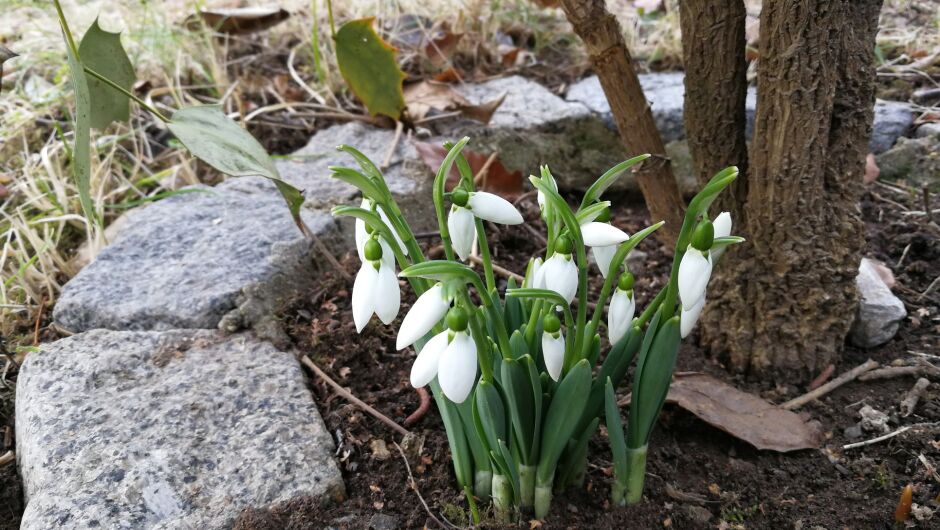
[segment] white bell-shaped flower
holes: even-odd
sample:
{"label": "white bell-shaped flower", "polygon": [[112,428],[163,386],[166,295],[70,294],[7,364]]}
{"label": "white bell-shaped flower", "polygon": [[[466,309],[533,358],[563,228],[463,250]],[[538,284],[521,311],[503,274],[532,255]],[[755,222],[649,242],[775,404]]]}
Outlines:
{"label": "white bell-shaped flower", "polygon": [[438,381],[445,396],[453,402],[459,404],[466,400],[475,383],[477,370],[477,353],[476,344],[466,331],[457,331],[450,343],[441,355],[438,368]]}
{"label": "white bell-shaped flower", "polygon": [[[357,251],[361,261],[366,261],[364,254],[364,247],[370,236],[367,230],[365,221],[356,217],[355,224],[355,238]],[[399,247],[406,256],[408,254],[408,250],[392,226],[387,216],[381,206],[377,206],[377,211],[381,219],[389,227]],[[394,264],[395,256],[387,242],[383,238],[379,237],[379,241],[383,248],[383,254],[382,259]],[[370,199],[364,198],[361,203],[360,207],[367,210],[371,210],[374,203]]]}
{"label": "white bell-shaped flower", "polygon": [[699,302],[705,295],[706,288],[712,271],[712,259],[709,251],[702,251],[690,246],[685,253],[680,261],[678,275],[678,290],[683,310],[689,310]]}
{"label": "white bell-shaped flower", "polygon": [[419,297],[406,315],[400,327],[396,342],[396,349],[400,350],[412,344],[428,333],[447,313],[451,303],[444,295],[442,283],[437,283]]}
{"label": "white bell-shaped flower", "polygon": [[541,340],[543,359],[547,370],[550,376],[554,381],[558,381],[560,377],[564,363],[565,347],[565,340],[563,335],[560,331],[555,333],[543,332]]}
{"label": "white bell-shaped flower", "polygon": [[555,291],[570,304],[577,293],[578,285],[578,269],[571,255],[556,252],[541,265],[535,278],[536,287]]}
{"label": "white bell-shaped flower", "polygon": [[476,228],[473,214],[469,209],[454,205],[451,210],[447,223],[452,245],[460,260],[465,261],[469,258],[476,239]]}
{"label": "white bell-shaped flower", "polygon": [[706,297],[703,296],[700,300],[689,309],[687,310],[683,308],[680,317],[680,333],[682,338],[687,337],[695,327],[706,301]]}
{"label": "white bell-shaped flower", "polygon": [[636,308],[635,301],[632,290],[626,290],[622,289],[618,286],[613,294],[608,311],[608,328],[609,340],[612,346],[620,341],[630,329]]}
{"label": "white bell-shaped flower", "polygon": [[532,260],[531,265],[524,280],[523,286],[529,288],[543,288],[544,286],[538,284],[539,272],[543,263],[541,257],[537,257]]}
{"label": "white bell-shaped flower", "polygon": [[618,247],[617,245],[612,245],[608,246],[597,246],[590,248],[595,261],[603,277],[606,278],[609,272],[611,264]]}
{"label": "white bell-shaped flower", "polygon": [[629,239],[629,235],[621,230],[605,222],[592,221],[581,225],[580,227],[584,244],[591,247],[618,245]]}
{"label": "white bell-shaped flower", "polygon": [[470,192],[467,205],[476,217],[492,222],[509,225],[521,224],[525,221],[522,216],[510,202],[495,194],[486,192]]}
{"label": "white bell-shaped flower", "polygon": [[[731,235],[732,227],[732,219],[729,212],[722,212],[713,220],[714,238],[727,237]],[[713,261],[718,259],[723,254],[727,247],[721,247],[719,248],[713,248],[711,251]]]}
{"label": "white bell-shaped flower", "polygon": [[393,265],[388,263],[383,259],[371,260],[367,259],[362,265],[355,279],[352,295],[352,311],[357,332],[361,332],[374,313],[384,324],[388,325],[395,319],[398,313],[400,304],[400,293],[398,281]]}
{"label": "white bell-shaped flower", "polygon": [[[537,202],[542,213],[544,215],[546,207],[546,198],[544,193],[540,188],[537,193]],[[553,190],[557,192],[557,183],[552,179],[547,180],[543,180],[543,182],[546,182]]]}
{"label": "white bell-shaped flower", "polygon": [[425,386],[431,382],[437,375],[441,356],[448,345],[449,334],[449,330],[445,330],[431,338],[424,346],[419,353],[412,367],[410,378],[411,385],[415,388],[419,388]]}

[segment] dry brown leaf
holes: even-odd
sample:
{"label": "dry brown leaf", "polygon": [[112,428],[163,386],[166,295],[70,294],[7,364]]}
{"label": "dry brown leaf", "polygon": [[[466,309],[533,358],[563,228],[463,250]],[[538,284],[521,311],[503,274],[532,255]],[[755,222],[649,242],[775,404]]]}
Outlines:
{"label": "dry brown leaf", "polygon": [[441,28],[425,45],[425,53],[431,64],[437,67],[442,67],[450,62],[464,33],[453,33],[448,24],[444,23]]}
{"label": "dry brown leaf", "polygon": [[[284,9],[272,7],[246,7],[242,8],[220,8],[212,9],[204,8],[199,10],[199,16],[207,26],[218,33],[235,34],[246,34],[260,31],[276,25],[290,17],[290,13]],[[191,29],[198,28],[199,24],[198,20],[193,17],[189,17],[184,24]]]}
{"label": "dry brown leaf", "polygon": [[530,0],[535,4],[540,7],[545,8],[554,8],[560,6],[561,0]]}
{"label": "dry brown leaf", "polygon": [[476,105],[471,103],[450,84],[426,80],[404,87],[404,97],[408,114],[415,123],[427,117],[432,109],[441,112],[458,111],[465,117],[487,124],[491,120],[492,116],[505,98],[507,94],[502,94],[499,98]]}
{"label": "dry brown leaf", "polygon": [[819,448],[822,440],[822,432],[802,420],[798,414],[778,407],[752,394],[744,392],[713,377],[703,374],[692,374],[675,377],[667,395],[666,401],[680,406],[711,425],[762,450],[785,452],[803,449]]}
{"label": "dry brown leaf", "polygon": [[[522,172],[517,170],[511,172],[496,158],[489,165],[486,172],[477,187],[481,190],[497,194],[507,199],[511,200],[519,196],[523,190],[523,177]],[[443,146],[432,143],[415,141],[414,145],[421,158],[433,172],[437,170],[443,161],[447,153]],[[462,152],[466,158],[474,175],[478,176],[489,160],[491,155],[484,155],[465,148]],[[455,165],[447,176],[447,189],[451,189],[460,179],[459,173]]]}

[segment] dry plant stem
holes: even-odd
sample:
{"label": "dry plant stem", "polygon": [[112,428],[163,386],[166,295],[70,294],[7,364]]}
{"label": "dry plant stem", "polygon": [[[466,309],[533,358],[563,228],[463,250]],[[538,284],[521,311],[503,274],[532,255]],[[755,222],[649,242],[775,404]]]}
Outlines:
{"label": "dry plant stem", "polygon": [[561,0],[562,7],[575,32],[583,40],[593,67],[607,98],[624,147],[630,156],[646,153],[654,155],[636,168],[636,178],[653,219],[666,221],[665,226],[656,233],[662,242],[670,244],[675,241],[683,220],[684,204],[660,135],[636,73],[618,21],[607,9],[604,0]]}
{"label": "dry plant stem", "polygon": [[924,427],[935,427],[940,425],[940,422],[935,422],[933,423],[920,423],[903,427],[884,435],[871,439],[844,445],[841,449],[847,450],[874,444],[893,438],[909,430]]}
{"label": "dry plant stem", "polygon": [[8,451],[0,457],[0,467],[5,466],[15,461],[15,453],[12,451]]}
{"label": "dry plant stem", "polygon": [[919,359],[917,365],[911,366],[892,366],[878,369],[867,373],[859,377],[859,381],[866,381],[891,378],[905,376],[940,376],[940,369],[923,359]]}
{"label": "dry plant stem", "polygon": [[921,397],[930,385],[930,381],[925,378],[919,378],[915,384],[906,394],[899,405],[902,417],[908,417],[913,413]]}
{"label": "dry plant stem", "polygon": [[808,390],[812,391],[818,388],[828,380],[833,374],[835,370],[835,364],[830,364],[823,371],[820,375],[809,384]]}
{"label": "dry plant stem", "polygon": [[406,427],[411,427],[426,415],[429,410],[431,401],[430,395],[425,387],[421,387],[416,389],[417,394],[419,395],[420,401],[419,407],[410,415],[404,420],[403,425]]}
{"label": "dry plant stem", "polygon": [[[507,279],[514,279],[520,286],[524,280],[524,277],[495,264],[492,264],[493,271]],[[477,265],[482,266],[484,261],[479,257],[471,254],[469,261]]]}
{"label": "dry plant stem", "polygon": [[403,130],[403,122],[399,121],[396,121],[395,133],[392,141],[381,164],[380,163],[379,169],[383,171],[387,169],[390,165],[395,152],[396,151],[401,139]]}
{"label": "dry plant stem", "polygon": [[374,408],[362,401],[337,383],[324,372],[307,356],[303,356],[300,361],[319,377],[332,387],[335,392],[360,408],[403,436],[411,434],[408,430],[398,424]]}
{"label": "dry plant stem", "polygon": [[442,528],[449,528],[445,524],[438,519],[431,511],[429,507],[419,491],[408,461],[406,456],[400,446],[397,442],[393,442],[401,457],[405,465],[408,476],[409,483],[409,487],[414,491],[429,517],[430,517]]}
{"label": "dry plant stem", "polygon": [[879,366],[877,362],[870,360],[842,374],[835,379],[823,385],[816,389],[794,399],[781,404],[781,408],[792,410],[800,407],[827,394],[837,388],[847,383],[856,379],[862,374],[871,370]]}

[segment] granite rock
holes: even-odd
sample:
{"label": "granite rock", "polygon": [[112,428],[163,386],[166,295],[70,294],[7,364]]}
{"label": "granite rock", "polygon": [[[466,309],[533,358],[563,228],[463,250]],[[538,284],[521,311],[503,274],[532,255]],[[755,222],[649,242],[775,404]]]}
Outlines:
{"label": "granite rock", "polygon": [[[282,200],[276,192],[264,193],[249,189],[195,187],[193,192],[177,195],[132,211],[116,238],[96,258],[65,285],[53,312],[57,326],[73,333],[98,328],[120,330],[163,330],[179,328],[224,328],[231,331],[244,327],[267,327],[275,311],[310,286],[314,279],[314,247],[295,226]],[[302,213],[306,224],[326,242],[332,242],[337,225],[328,213],[309,210]],[[351,238],[336,238],[335,249],[351,243]]]}
{"label": "granite rock", "polygon": [[196,528],[206,530],[229,528],[241,509],[270,505],[300,496],[317,496],[327,502],[344,498],[342,477],[332,458],[333,443],[315,407],[296,358],[248,335],[225,336],[218,331],[202,330],[139,332],[95,330],[41,346],[41,350],[29,355],[19,374],[16,407],[16,450],[27,502],[22,524],[24,530],[105,528],[114,530]]}
{"label": "granite rock", "polygon": [[920,125],[916,128],[914,137],[918,138],[929,137],[940,137],[940,122],[928,122]]}
{"label": "granite rock", "polygon": [[875,263],[867,258],[863,258],[860,265],[859,272],[856,281],[859,294],[859,304],[858,311],[849,336],[850,340],[854,345],[864,348],[873,348],[890,341],[897,332],[901,321],[907,316],[906,309],[902,301],[895,296],[884,282],[879,274]]}
{"label": "granite rock", "polygon": [[925,186],[935,192],[940,190],[940,135],[926,135],[916,138],[900,138],[894,146],[876,157],[877,164],[879,168],[879,180],[898,180],[905,181],[909,186],[919,190]]}
{"label": "granite rock", "polygon": [[904,102],[880,100],[876,100],[872,134],[869,146],[870,152],[878,154],[890,149],[900,138],[908,133],[913,126],[914,114],[910,104]]}

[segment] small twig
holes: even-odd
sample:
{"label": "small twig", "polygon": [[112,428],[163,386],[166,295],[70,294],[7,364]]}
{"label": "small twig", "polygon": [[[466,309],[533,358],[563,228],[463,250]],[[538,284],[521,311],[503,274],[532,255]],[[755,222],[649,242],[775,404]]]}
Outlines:
{"label": "small twig", "polygon": [[426,415],[430,408],[431,398],[425,387],[420,387],[416,389],[416,391],[420,398],[420,403],[418,408],[404,420],[403,425],[406,427],[411,427]]}
{"label": "small twig", "polygon": [[892,205],[904,211],[909,211],[909,208],[893,200],[887,198],[871,190],[871,194],[874,198]]}
{"label": "small twig", "polygon": [[846,450],[870,445],[884,441],[899,435],[909,430],[924,427],[932,427],[940,425],[940,421],[933,423],[920,423],[903,427],[884,435],[871,439],[859,442],[843,445],[842,449]]}
{"label": "small twig", "polygon": [[307,356],[302,356],[301,362],[333,388],[335,392],[360,408],[403,436],[410,435],[409,431],[355,396],[332,379],[324,372]]}
{"label": "small twig", "polygon": [[918,299],[921,299],[931,292],[937,285],[940,281],[940,275],[933,280],[923,292],[919,294]]}
{"label": "small twig", "polygon": [[808,390],[812,391],[819,387],[823,384],[831,377],[835,370],[835,364],[830,364],[808,385]]}
{"label": "small twig", "polygon": [[418,488],[410,467],[410,465],[404,452],[397,442],[393,442],[401,457],[405,464],[408,476],[409,486],[416,494],[419,500],[429,517],[434,521],[442,528],[449,528],[435,516],[422,496]]}
{"label": "small twig", "polygon": [[936,375],[940,375],[940,369],[923,360],[916,365],[908,366],[893,366],[876,369],[869,372],[859,377],[859,381],[868,381],[908,376],[919,376],[931,374]]}
{"label": "small twig", "polygon": [[823,385],[818,388],[782,404],[781,408],[791,410],[802,406],[809,402],[819,398],[837,388],[855,379],[860,375],[879,366],[877,362],[870,359],[864,363],[841,375],[835,379]]}
{"label": "small twig", "polygon": [[5,466],[15,461],[15,453],[12,451],[8,451],[0,457],[0,467]]}
{"label": "small twig", "polygon": [[[500,266],[495,264],[492,264],[493,271],[498,274],[508,279],[512,278],[516,280],[520,285],[524,281],[524,277]],[[469,261],[477,265],[483,266],[483,260],[477,256],[471,255]]]}
{"label": "small twig", "polygon": [[940,361],[940,356],[916,351],[910,351],[910,350],[906,353],[913,355],[925,358],[928,358]]}
{"label": "small twig", "polygon": [[383,171],[388,168],[400,142],[403,130],[403,122],[399,121],[396,121],[395,133],[392,141],[381,164],[380,163],[379,169]]}
{"label": "small twig", "polygon": [[39,334],[43,311],[45,299],[45,294],[42,294],[37,309],[37,313],[34,328],[33,342],[33,346],[39,346]]}
{"label": "small twig", "polygon": [[494,151],[489,156],[475,176],[473,180],[475,186],[479,189],[486,190],[489,171],[492,165],[496,160],[498,156],[498,152]]}
{"label": "small twig", "polygon": [[899,406],[902,417],[909,417],[914,411],[919,401],[923,394],[930,385],[930,381],[925,378],[919,378],[913,387],[906,393]]}
{"label": "small twig", "polygon": [[911,246],[910,242],[908,245],[906,245],[900,257],[895,266],[896,269],[900,267],[907,255],[910,250]]}

